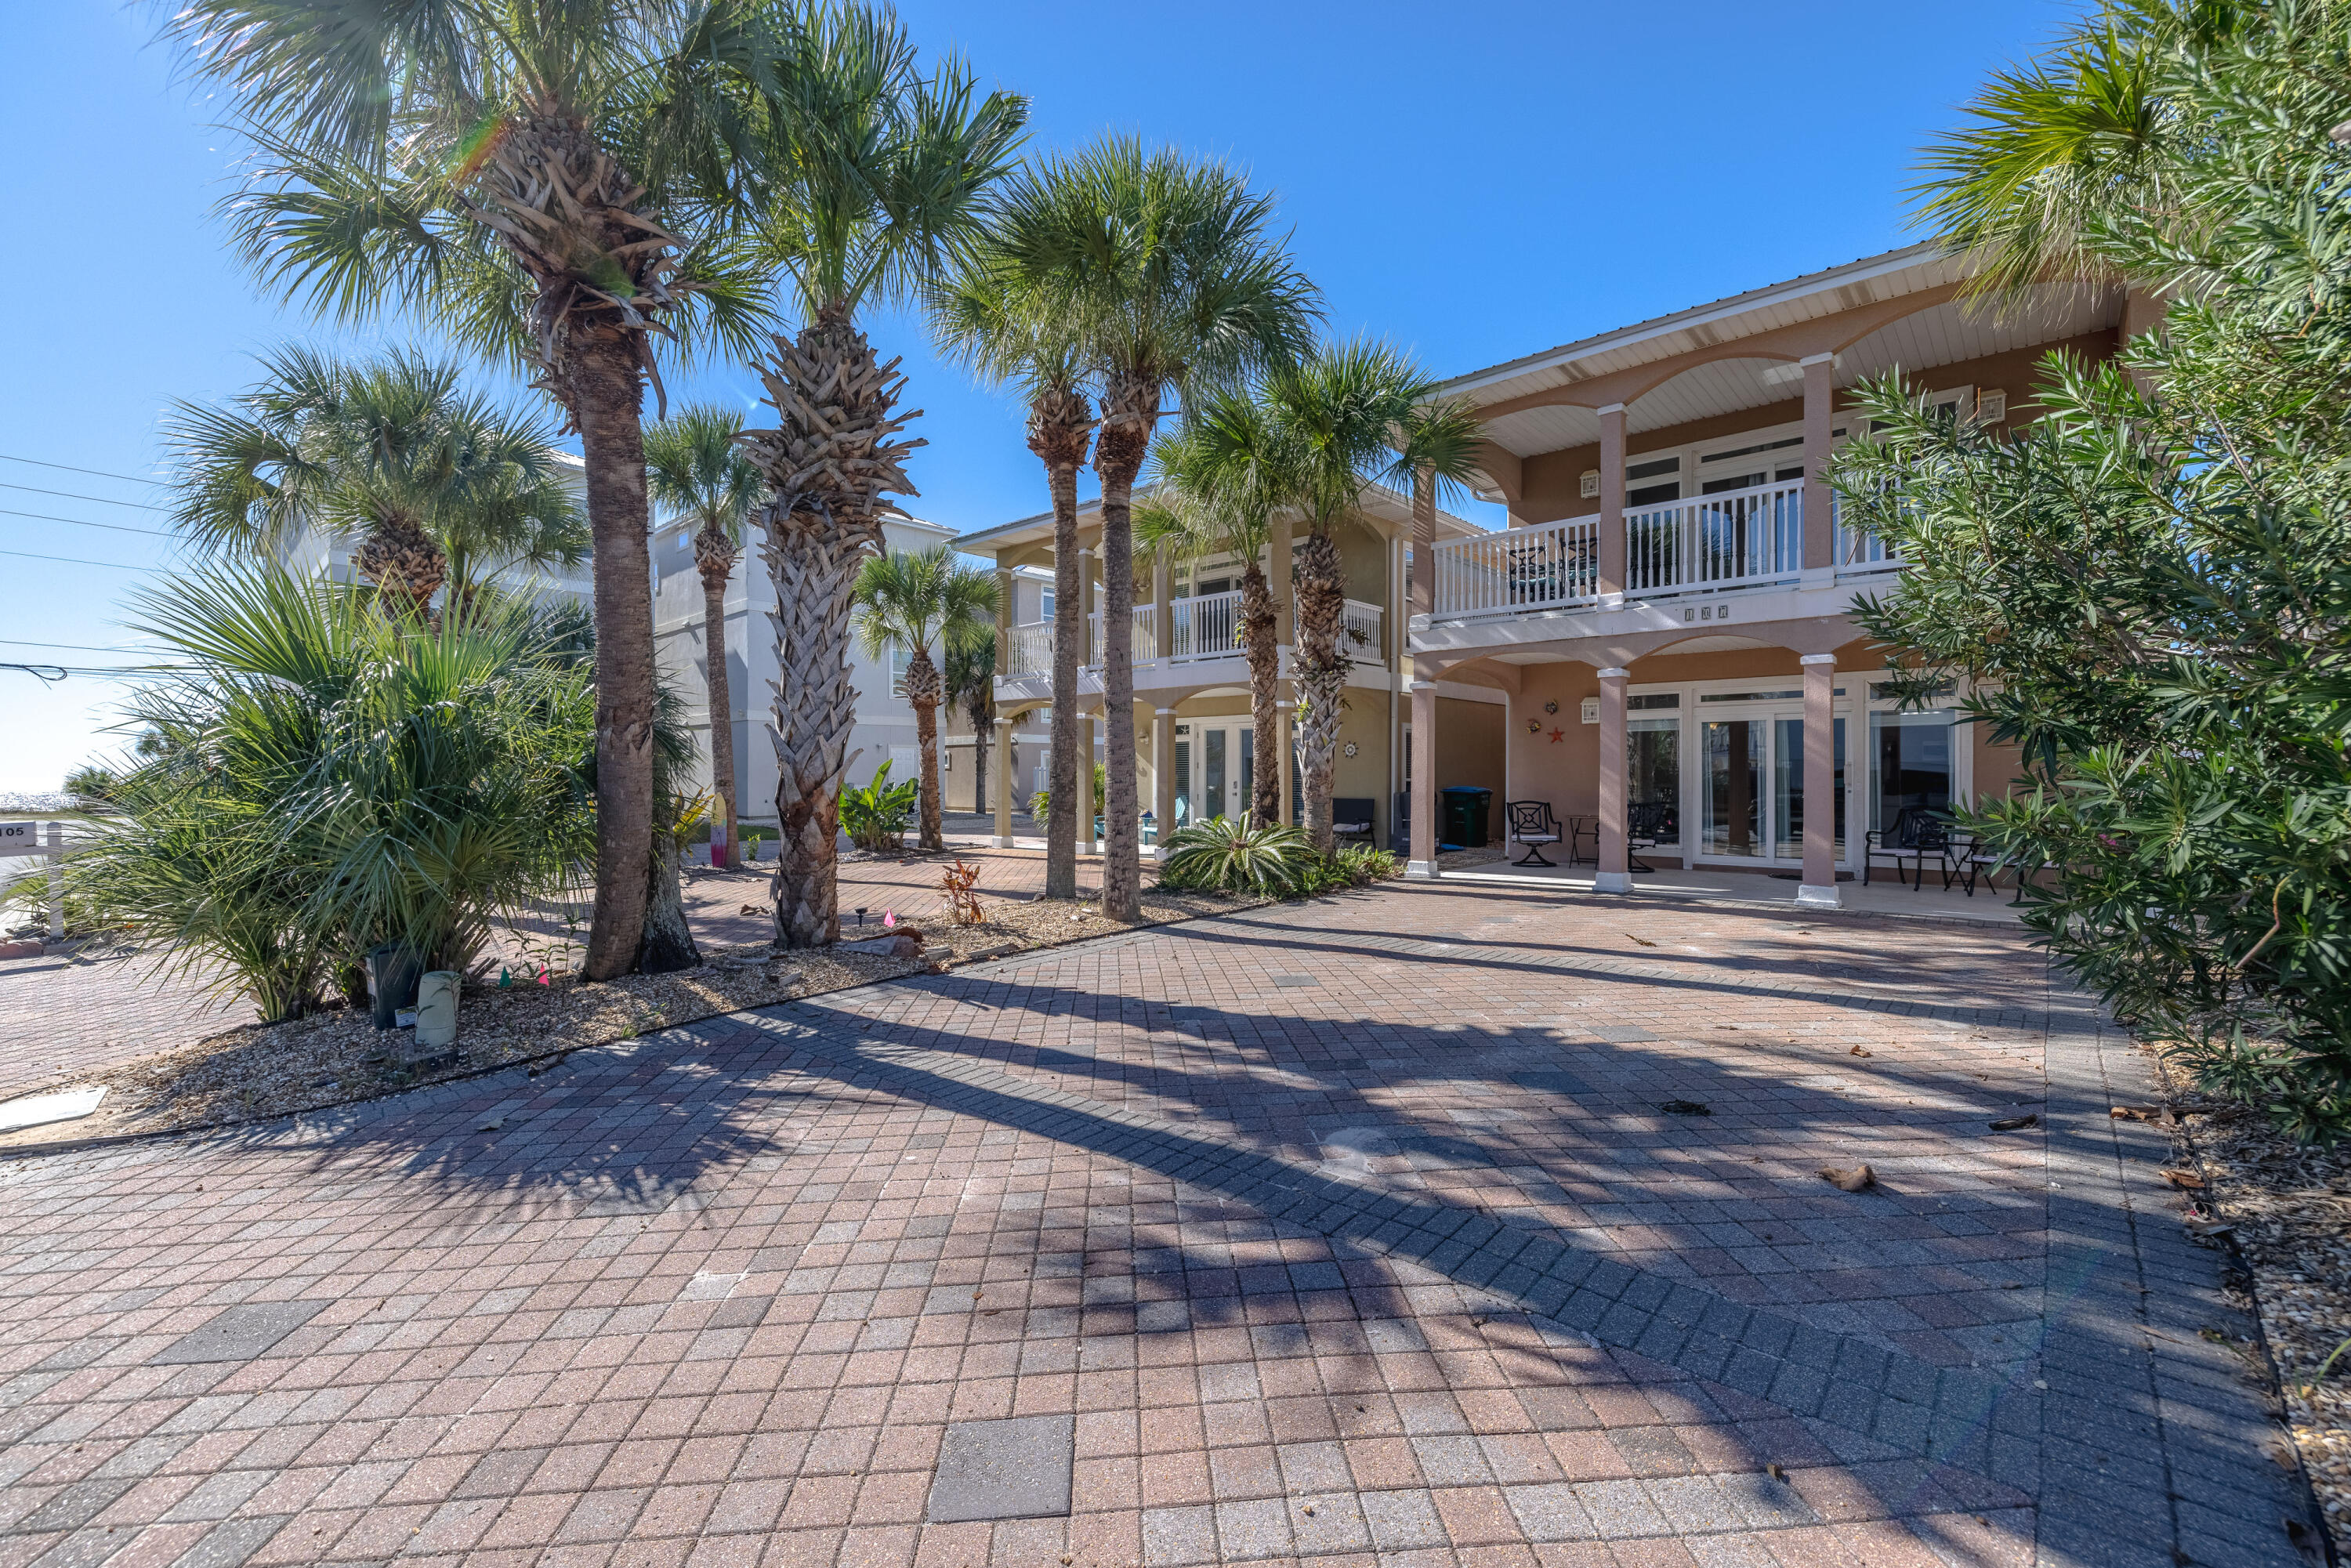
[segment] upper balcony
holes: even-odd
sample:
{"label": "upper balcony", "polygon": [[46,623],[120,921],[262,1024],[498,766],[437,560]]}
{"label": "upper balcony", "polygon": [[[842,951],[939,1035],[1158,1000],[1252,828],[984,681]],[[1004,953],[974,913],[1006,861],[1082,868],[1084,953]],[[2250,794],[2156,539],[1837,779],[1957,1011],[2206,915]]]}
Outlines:
{"label": "upper balcony", "polygon": [[[1625,576],[1621,602],[1657,605],[1802,587],[1820,577],[1804,570],[1804,481],[1794,479],[1625,509]],[[1620,608],[1601,593],[1601,518],[1588,516],[1440,542],[1434,548],[1433,612],[1412,622],[1412,630],[1496,618]],[[1833,500],[1830,517],[1832,584],[1878,577],[1901,566],[1879,539],[1844,527]]]}
{"label": "upper balcony", "polygon": [[[1167,648],[1160,648],[1161,619],[1157,603],[1134,606],[1131,653],[1137,691],[1248,684],[1247,660],[1241,643],[1241,592],[1234,591],[1169,601]],[[1006,662],[998,677],[998,698],[1050,696],[1055,635],[1054,623],[1040,621],[1009,627]],[[1345,600],[1342,643],[1362,676],[1388,669],[1384,612],[1378,604]],[[1100,695],[1104,654],[1102,615],[1091,615],[1089,645],[1080,667],[1080,689],[1086,695]],[[1285,643],[1278,647],[1280,673],[1286,679],[1290,670],[1292,648]]]}

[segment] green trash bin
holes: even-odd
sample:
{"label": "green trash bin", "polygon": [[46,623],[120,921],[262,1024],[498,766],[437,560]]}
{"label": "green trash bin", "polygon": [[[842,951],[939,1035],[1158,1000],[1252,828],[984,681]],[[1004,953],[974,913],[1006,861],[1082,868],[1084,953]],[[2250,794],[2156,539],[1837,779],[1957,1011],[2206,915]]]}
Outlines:
{"label": "green trash bin", "polygon": [[1483,787],[1452,786],[1440,790],[1440,820],[1442,826],[1440,850],[1479,849],[1488,846],[1487,826],[1492,791]]}

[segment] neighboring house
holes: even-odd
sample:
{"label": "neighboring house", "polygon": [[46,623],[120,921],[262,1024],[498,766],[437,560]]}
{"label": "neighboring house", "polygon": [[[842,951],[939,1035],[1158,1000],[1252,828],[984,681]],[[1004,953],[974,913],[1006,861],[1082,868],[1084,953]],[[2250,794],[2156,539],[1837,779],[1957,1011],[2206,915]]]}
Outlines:
{"label": "neighboring house", "polygon": [[[1295,821],[1300,802],[1290,713],[1297,696],[1290,680],[1291,532],[1279,526],[1264,565],[1280,615],[1284,735],[1267,744],[1250,722],[1247,664],[1238,644],[1239,569],[1229,558],[1186,563],[1138,559],[1134,626],[1134,727],[1143,800],[1155,824],[1239,813],[1247,808],[1257,767],[1281,767],[1284,821]],[[1333,798],[1369,801],[1373,834],[1383,843],[1394,836],[1395,799],[1406,787],[1401,606],[1412,526],[1410,499],[1375,486],[1337,531],[1346,580],[1348,640],[1353,659],[1335,768]],[[999,727],[1021,716],[1050,723],[1053,628],[1049,596],[1021,588],[1009,597],[1000,627],[997,697]],[[1447,684],[1444,719],[1458,742],[1437,766],[1437,781],[1501,787],[1501,695],[1484,685]],[[1081,506],[1081,580],[1092,637],[1081,662],[1081,750],[1101,757],[1105,729],[1100,663],[1101,509],[1097,499]],[[963,537],[959,549],[993,559],[1008,581],[1034,572],[1050,588],[1054,522],[1049,512]],[[1459,518],[1438,513],[1436,537],[1458,539],[1477,531]],[[1034,773],[1016,782],[1021,793],[1043,787],[1041,747]],[[997,832],[1008,837],[1010,826],[999,812]],[[1482,747],[1471,737],[1490,730]]]}
{"label": "neighboring house", "polygon": [[[1489,419],[1482,495],[1508,507],[1510,529],[1433,541],[1412,582],[1413,711],[1423,755],[1455,744],[1438,692],[1461,684],[1483,686],[1507,706],[1507,800],[1538,801],[1596,831],[1600,888],[1627,889],[1628,854],[1655,867],[1702,866],[1798,875],[1803,903],[1838,903],[1836,878],[1861,869],[1867,832],[1897,835],[1959,800],[2004,788],[2016,771],[2013,756],[1944,712],[1900,713],[1878,690],[1885,653],[1861,636],[1849,612],[1856,594],[1886,589],[1900,566],[1876,539],[1844,530],[1820,468],[1834,447],[1868,435],[1848,413],[1855,383],[1897,369],[1956,419],[2011,429],[2033,418],[2037,361],[2052,349],[2101,360],[2155,318],[2150,303],[2115,287],[2043,286],[1995,309],[1958,299],[1964,263],[1921,246],[1862,260],[1458,377],[1441,390],[1474,402]],[[1433,871],[1423,843],[1415,843],[1413,872]]]}

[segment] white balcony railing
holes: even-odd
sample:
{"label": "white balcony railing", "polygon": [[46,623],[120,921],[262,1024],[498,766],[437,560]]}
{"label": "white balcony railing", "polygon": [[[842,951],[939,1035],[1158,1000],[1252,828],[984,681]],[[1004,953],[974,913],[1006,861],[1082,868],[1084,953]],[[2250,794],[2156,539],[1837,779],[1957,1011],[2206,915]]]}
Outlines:
{"label": "white balcony railing", "polygon": [[1050,676],[1055,628],[1050,621],[1015,625],[1009,629],[1008,667],[999,674],[1008,678]]}
{"label": "white balcony railing", "polygon": [[1625,593],[1648,598],[1759,585],[1795,578],[1802,571],[1802,480],[1797,480],[1627,509]]}
{"label": "white balcony railing", "polygon": [[1435,613],[1440,617],[1548,609],[1590,602],[1597,591],[1597,520],[1589,517],[1441,542],[1435,547]]}
{"label": "white balcony railing", "polygon": [[1241,592],[1234,591],[1172,601],[1173,643],[1170,656],[1177,660],[1223,656],[1240,650]]}
{"label": "white balcony railing", "polygon": [[[1835,524],[1834,538],[1834,565],[1840,577],[1861,575],[1898,569],[1902,562],[1884,539],[1871,532],[1847,528],[1843,521],[1840,504],[1832,507]],[[1839,500],[1833,495],[1833,504]]]}
{"label": "white balcony railing", "polygon": [[1343,650],[1353,662],[1382,664],[1385,662],[1383,636],[1384,616],[1380,606],[1347,599],[1344,602],[1344,617],[1343,624]]}
{"label": "white balcony railing", "polygon": [[[1134,664],[1156,660],[1156,607],[1155,603],[1133,606],[1130,659]],[[1099,666],[1106,661],[1102,612],[1097,612],[1089,617],[1089,665]]]}

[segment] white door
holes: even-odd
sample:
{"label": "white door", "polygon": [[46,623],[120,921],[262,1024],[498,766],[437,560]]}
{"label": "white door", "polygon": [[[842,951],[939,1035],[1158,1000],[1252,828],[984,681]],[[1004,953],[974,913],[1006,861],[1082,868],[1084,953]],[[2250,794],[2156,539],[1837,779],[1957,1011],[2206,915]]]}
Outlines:
{"label": "white door", "polygon": [[1253,727],[1246,723],[1194,723],[1193,727],[1193,817],[1198,820],[1216,816],[1237,817],[1249,809],[1255,761]]}
{"label": "white door", "polygon": [[1800,693],[1773,693],[1781,700],[1711,707],[1702,696],[1696,717],[1695,768],[1689,770],[1695,810],[1686,814],[1697,823],[1696,858],[1701,861],[1802,862],[1806,833],[1820,827],[1807,811],[1808,801],[1818,801],[1826,810],[1835,864],[1858,864],[1849,823],[1855,769],[1846,700],[1834,700],[1834,777],[1818,789],[1805,778],[1802,710]]}

